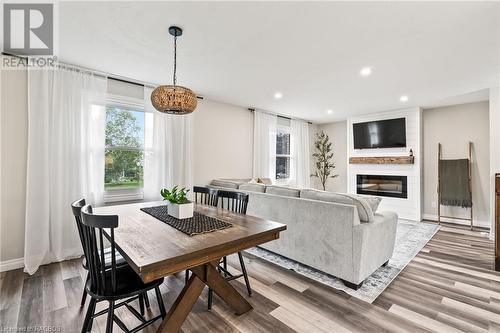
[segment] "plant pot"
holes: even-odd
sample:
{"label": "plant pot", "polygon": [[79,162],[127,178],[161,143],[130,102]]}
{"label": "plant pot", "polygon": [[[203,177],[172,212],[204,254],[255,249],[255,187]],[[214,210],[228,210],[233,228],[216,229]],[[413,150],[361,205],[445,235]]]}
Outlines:
{"label": "plant pot", "polygon": [[193,217],[194,206],[192,202],[188,202],[190,203],[180,204],[175,204],[169,203],[168,206],[168,213],[169,215],[178,219],[184,219]]}

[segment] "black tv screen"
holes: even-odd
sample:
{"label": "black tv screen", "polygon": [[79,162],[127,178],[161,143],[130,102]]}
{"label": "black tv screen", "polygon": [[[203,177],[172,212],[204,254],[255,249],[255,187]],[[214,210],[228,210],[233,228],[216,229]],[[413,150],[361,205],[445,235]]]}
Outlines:
{"label": "black tv screen", "polygon": [[358,123],[353,123],[353,131],[354,149],[383,148],[406,147],[406,125],[405,118],[398,118],[396,119],[392,119],[368,122]]}

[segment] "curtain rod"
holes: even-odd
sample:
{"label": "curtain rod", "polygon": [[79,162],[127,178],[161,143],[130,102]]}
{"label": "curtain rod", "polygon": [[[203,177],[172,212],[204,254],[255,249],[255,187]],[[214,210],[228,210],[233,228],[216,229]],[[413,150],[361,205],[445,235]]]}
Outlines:
{"label": "curtain rod", "polygon": [[[81,66],[63,62],[57,62],[62,67],[70,67],[82,71],[86,71],[95,75],[105,78],[117,81],[135,85],[146,87],[154,88],[159,85],[128,78],[107,72],[100,71]],[[4,55],[18,58],[27,60],[28,58],[27,56],[23,56],[4,52],[0,52]],[[196,95],[197,99],[204,100],[204,96]]]}
{"label": "curtain rod", "polygon": [[[82,66],[72,64],[64,62],[57,62],[62,67],[70,67],[77,70],[86,71],[95,75],[105,78],[117,81],[135,85],[146,87],[154,88],[159,85],[137,80],[136,80],[114,74],[107,72],[96,70]],[[5,52],[2,52],[2,55],[10,56],[18,58],[27,60],[29,58],[26,56],[18,55]],[[204,97],[197,95],[197,99],[204,99]]]}
{"label": "curtain rod", "polygon": [[[150,83],[142,82],[144,81],[135,80],[110,73],[88,68],[83,66],[76,65],[64,62],[59,61],[58,64],[61,67],[71,68],[79,70],[88,72],[105,78],[112,79],[118,81],[142,86],[155,87],[155,85]],[[2,55],[10,56],[18,58],[27,60],[29,58],[26,56],[19,55],[3,52],[2,51]]]}
{"label": "curtain rod", "polygon": [[[287,116],[282,115],[277,113],[264,110],[259,110],[259,111],[272,115],[276,116],[279,118],[290,120],[298,120],[307,122],[307,123],[312,125],[313,123],[309,121],[302,119],[298,118],[294,118]],[[251,112],[255,112],[257,110],[254,108],[249,108],[247,109]]]}

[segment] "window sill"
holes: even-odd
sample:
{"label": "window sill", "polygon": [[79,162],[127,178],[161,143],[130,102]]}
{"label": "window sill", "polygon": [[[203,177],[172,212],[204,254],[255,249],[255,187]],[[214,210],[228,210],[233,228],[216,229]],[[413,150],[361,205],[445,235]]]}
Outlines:
{"label": "window sill", "polygon": [[104,203],[108,204],[109,203],[120,203],[125,202],[138,201],[143,200],[144,197],[142,188],[140,189],[118,190],[105,191],[104,196]]}

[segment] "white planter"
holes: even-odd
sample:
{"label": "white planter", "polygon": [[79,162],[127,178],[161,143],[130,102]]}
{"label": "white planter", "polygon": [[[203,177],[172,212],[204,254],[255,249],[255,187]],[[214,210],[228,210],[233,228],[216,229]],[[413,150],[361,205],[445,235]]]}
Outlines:
{"label": "white planter", "polygon": [[183,204],[175,204],[169,203],[168,206],[168,213],[169,215],[178,219],[182,219],[189,218],[193,217],[194,204],[191,202]]}

